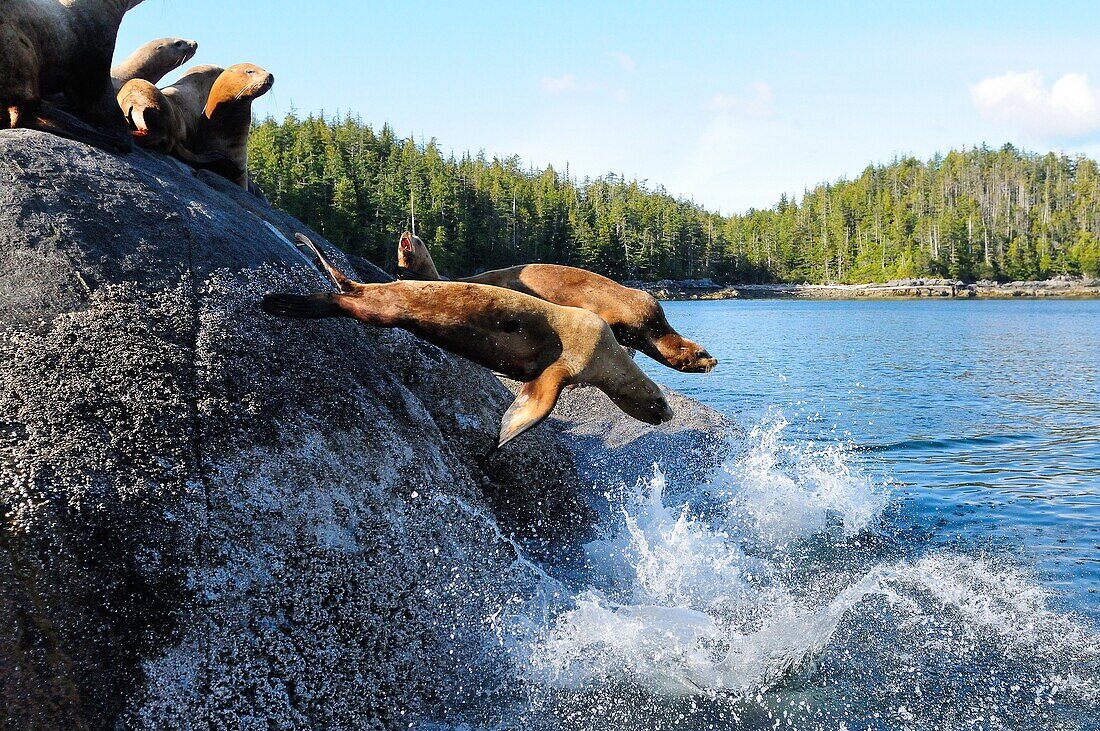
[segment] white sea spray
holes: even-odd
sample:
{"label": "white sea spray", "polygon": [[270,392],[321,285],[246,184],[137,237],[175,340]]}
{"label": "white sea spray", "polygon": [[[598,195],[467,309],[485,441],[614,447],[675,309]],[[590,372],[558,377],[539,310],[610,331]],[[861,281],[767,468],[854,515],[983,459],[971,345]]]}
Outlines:
{"label": "white sea spray", "polygon": [[[589,569],[581,576],[557,580],[538,568],[543,588],[552,584],[553,608],[544,591],[517,607],[507,622],[498,621],[498,640],[509,647],[520,675],[534,690],[597,699],[613,708],[616,688],[636,688],[656,699],[697,698],[746,704],[735,713],[780,714],[781,698],[789,698],[792,711],[833,724],[873,711],[904,729],[939,723],[955,714],[985,720],[990,727],[1022,717],[1007,698],[1024,695],[1043,704],[1040,714],[1056,720],[1055,703],[1068,701],[1072,709],[1094,709],[1100,701],[1100,635],[1076,617],[1053,609],[1050,596],[1031,576],[993,558],[938,551],[911,558],[874,561],[862,569],[844,565],[843,553],[877,528],[890,501],[887,491],[861,473],[844,447],[784,444],[782,415],[775,415],[751,431],[745,448],[714,481],[672,497],[658,467],[653,477],[608,495],[614,506],[602,536],[584,546]],[[834,555],[818,569],[833,575],[835,590],[811,592],[791,566],[811,548],[833,544]],[[827,705],[808,703],[794,690],[825,662],[838,685]],[[941,666],[964,668],[980,666],[956,688]]]}

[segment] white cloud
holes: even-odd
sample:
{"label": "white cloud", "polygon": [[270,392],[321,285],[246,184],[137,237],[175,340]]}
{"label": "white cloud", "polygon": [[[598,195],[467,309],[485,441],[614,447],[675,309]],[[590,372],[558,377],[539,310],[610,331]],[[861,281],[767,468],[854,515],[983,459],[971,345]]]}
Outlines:
{"label": "white cloud", "polygon": [[1010,72],[1000,76],[988,78],[971,87],[971,100],[984,119],[1042,137],[1082,138],[1100,130],[1100,90],[1090,86],[1086,74],[1066,73],[1049,88],[1045,88],[1043,76],[1037,71],[1023,73]]}
{"label": "white cloud", "polygon": [[572,74],[565,74],[558,77],[545,77],[540,80],[540,87],[543,93],[550,95],[566,95],[570,94],[599,92],[601,96],[623,104],[631,100],[631,94],[625,89],[620,87],[609,88],[607,84],[591,80],[578,79]]}
{"label": "white cloud", "polygon": [[578,86],[576,78],[571,74],[566,74],[559,77],[545,77],[541,79],[540,86],[543,92],[549,94],[559,94],[572,92],[577,90]]}
{"label": "white cloud", "polygon": [[734,112],[747,117],[758,119],[766,119],[772,117],[774,95],[770,86],[764,82],[754,82],[748,86],[747,94],[737,95],[717,91],[709,100],[708,107],[713,110]]}
{"label": "white cloud", "polygon": [[629,73],[633,73],[636,68],[636,62],[630,55],[620,52],[616,52],[611,54],[620,68]]}
{"label": "white cloud", "polygon": [[801,191],[807,182],[817,180],[806,170],[807,166],[817,167],[812,150],[807,150],[807,142],[812,139],[787,122],[755,118],[738,114],[719,114],[712,117],[694,137],[685,139],[681,157],[675,168],[660,179],[671,191],[690,195],[707,207],[729,213],[745,210],[749,207],[766,208],[775,204],[783,192]]}

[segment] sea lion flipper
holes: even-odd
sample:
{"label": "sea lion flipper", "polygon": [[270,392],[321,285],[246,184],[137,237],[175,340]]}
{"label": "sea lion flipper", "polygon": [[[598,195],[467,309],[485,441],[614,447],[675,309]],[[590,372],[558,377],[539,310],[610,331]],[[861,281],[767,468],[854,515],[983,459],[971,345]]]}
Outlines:
{"label": "sea lion flipper", "polygon": [[542,422],[550,414],[557,402],[558,398],[566,383],[566,374],[560,369],[551,366],[535,379],[524,384],[517,397],[505,413],[502,419],[497,448],[502,447],[508,442]]}
{"label": "sea lion flipper", "polygon": [[239,178],[244,172],[237,163],[223,154],[217,152],[195,153],[178,144],[173,155],[197,169],[206,169],[222,177],[232,180]]}
{"label": "sea lion flipper", "polygon": [[355,282],[344,275],[329,262],[315,243],[302,233],[298,232],[295,237],[301,247],[307,248],[313,255],[316,263],[333,281],[342,292],[352,292],[356,290]]}
{"label": "sea lion flipper", "polygon": [[323,293],[319,294],[302,295],[290,293],[269,293],[264,296],[261,303],[261,309],[268,314],[283,317],[305,319],[317,319],[343,316],[347,314],[339,295]]}

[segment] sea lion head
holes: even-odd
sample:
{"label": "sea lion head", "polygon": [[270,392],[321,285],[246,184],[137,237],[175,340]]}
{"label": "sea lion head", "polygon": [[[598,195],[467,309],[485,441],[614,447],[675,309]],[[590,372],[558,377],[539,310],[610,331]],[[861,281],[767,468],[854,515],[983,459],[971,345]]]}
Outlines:
{"label": "sea lion head", "polygon": [[636,377],[623,384],[619,384],[615,391],[605,390],[610,399],[623,411],[634,418],[652,425],[658,425],[672,419],[674,414],[659,386],[639,371]]}
{"label": "sea lion head", "polygon": [[132,79],[121,88],[117,96],[118,103],[130,128],[131,133],[140,145],[152,147],[160,144],[165,140],[166,126],[164,118],[166,111],[166,104],[163,94],[151,83],[142,79]]}
{"label": "sea lion head", "polygon": [[274,76],[261,67],[248,63],[244,63],[230,66],[218,76],[210,92],[205,113],[209,118],[218,105],[245,101],[249,102],[261,96],[271,89],[275,80]]}
{"label": "sea lion head", "polygon": [[704,348],[698,344],[672,331],[656,339],[654,344],[662,357],[661,359],[669,366],[682,372],[691,373],[705,373],[711,371],[719,362]]}
{"label": "sea lion head", "polygon": [[402,233],[398,244],[397,259],[398,267],[414,274],[425,274],[432,259],[426,246],[420,238],[407,231]]}
{"label": "sea lion head", "polygon": [[197,41],[171,37],[167,37],[150,42],[149,47],[163,63],[163,70],[158,68],[161,77],[184,64],[194,56],[198,47]]}
{"label": "sea lion head", "polygon": [[644,313],[641,319],[640,327],[635,333],[639,340],[638,347],[649,356],[669,367],[687,373],[706,373],[716,367],[718,361],[702,346],[678,334],[671,325],[659,301],[648,293],[639,292],[640,301],[634,303],[640,313]]}

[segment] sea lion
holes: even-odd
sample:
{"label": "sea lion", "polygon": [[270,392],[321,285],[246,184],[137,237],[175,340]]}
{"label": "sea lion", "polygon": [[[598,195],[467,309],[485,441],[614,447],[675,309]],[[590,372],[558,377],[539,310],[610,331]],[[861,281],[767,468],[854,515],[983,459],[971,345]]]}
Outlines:
{"label": "sea lion", "polygon": [[226,69],[216,78],[207,97],[198,126],[197,133],[188,140],[191,149],[198,153],[210,152],[219,153],[231,160],[242,172],[232,179],[247,190],[251,187],[247,169],[247,146],[252,120],[251,106],[253,101],[267,92],[274,84],[274,76],[258,66],[246,63],[232,66]]}
{"label": "sea lion", "polygon": [[425,281],[442,280],[426,245],[418,236],[407,231],[402,233],[398,243],[397,258],[398,277],[404,279],[412,279]]}
{"label": "sea lion", "polygon": [[162,89],[163,94],[178,110],[186,126],[185,140],[192,145],[196,144],[200,135],[200,128],[203,115],[211,90],[219,77],[226,70],[222,67],[208,64],[191,67],[173,84]]}
{"label": "sea lion", "polygon": [[181,94],[167,95],[150,82],[143,79],[132,79],[122,86],[117,97],[118,103],[130,127],[135,140],[142,148],[155,150],[169,154],[195,167],[209,169],[227,177],[235,177],[241,172],[233,162],[219,153],[195,153],[188,148],[187,143],[190,126],[183,110],[188,106],[180,103]]}
{"label": "sea lion", "polygon": [[[649,293],[622,285],[608,278],[579,268],[552,264],[528,264],[487,272],[453,281],[491,285],[519,291],[562,306],[583,308],[599,315],[609,325],[619,343],[628,348],[639,350],[663,365],[687,373],[710,372],[719,362],[700,345],[679,335],[669,323],[660,303]],[[405,231],[401,237],[398,247],[398,277],[426,280],[440,279],[427,247],[420,238]]]}
{"label": "sea lion", "polygon": [[[131,150],[130,133],[117,109],[110,70],[118,29],[124,14],[143,0],[0,0],[0,128],[31,127],[121,150]],[[63,94],[68,107],[77,118],[93,127],[88,131],[68,122],[64,114],[51,117],[43,112],[42,99],[53,94]]]}
{"label": "sea lion", "polygon": [[305,295],[278,293],[263,297],[262,309],[272,315],[301,318],[352,317],[373,326],[402,328],[451,352],[525,384],[502,418],[498,441],[498,448],[544,420],[554,407],[563,388],[572,384],[591,384],[602,390],[622,411],[646,423],[659,424],[672,418],[672,412],[659,387],[645,375],[617,342],[604,320],[586,310],[561,306],[508,289],[462,282],[400,281],[383,284],[364,284],[351,280],[335,269],[305,235],[297,234],[298,240],[310,250],[319,265],[331,278],[341,292]]}
{"label": "sea lion", "polygon": [[131,79],[142,79],[153,84],[158,83],[163,77],[195,56],[198,46],[197,41],[171,37],[151,41],[138,48],[120,64],[110,70],[115,89],[119,90]]}

